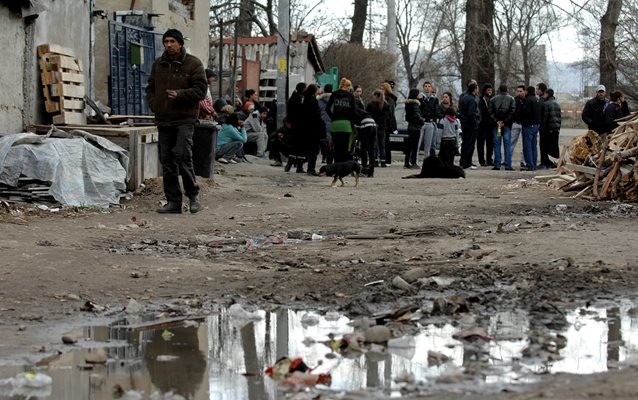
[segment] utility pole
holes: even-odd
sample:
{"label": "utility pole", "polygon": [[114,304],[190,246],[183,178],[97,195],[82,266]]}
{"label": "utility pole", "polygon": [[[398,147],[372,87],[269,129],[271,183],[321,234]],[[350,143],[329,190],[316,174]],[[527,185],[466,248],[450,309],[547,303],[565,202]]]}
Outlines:
{"label": "utility pole", "polygon": [[276,55],[277,59],[277,79],[276,83],[277,91],[276,95],[277,109],[277,127],[283,126],[283,119],[286,113],[286,104],[288,92],[288,50],[290,38],[290,13],[289,0],[279,0],[278,5],[278,22],[277,51]]}
{"label": "utility pole", "polygon": [[396,0],[387,0],[387,20],[388,18],[387,27],[387,50],[393,54],[397,54],[397,46],[396,13]]}

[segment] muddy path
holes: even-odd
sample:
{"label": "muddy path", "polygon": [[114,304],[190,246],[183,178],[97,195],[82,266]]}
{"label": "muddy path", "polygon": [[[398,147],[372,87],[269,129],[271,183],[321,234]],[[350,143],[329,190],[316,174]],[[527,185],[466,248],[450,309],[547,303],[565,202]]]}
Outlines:
{"label": "muddy path", "polygon": [[[257,162],[228,166],[212,181],[202,182],[204,210],[195,215],[158,215],[154,211],[162,197],[159,182],[151,182],[120,210],[23,211],[20,215],[2,214],[0,285],[0,355],[6,360],[36,359],[39,352],[68,351],[60,342],[61,333],[121,317],[132,298],[150,313],[166,313],[172,315],[211,313],[215,307],[237,303],[249,309],[335,312],[352,320],[415,305],[421,314],[413,320],[421,326],[431,323],[461,329],[473,326],[489,326],[490,318],[501,312],[524,312],[527,342],[565,331],[570,325],[568,313],[597,305],[608,309],[621,300],[633,303],[636,294],[638,255],[635,244],[638,207],[612,203],[596,204],[576,199],[532,180],[533,172],[469,171],[466,180],[401,180],[408,173],[397,164],[379,171],[373,179],[362,179],[361,187],[328,188],[330,179],[291,173]],[[609,363],[610,375],[582,378],[558,375],[546,379],[548,390],[522,385],[499,395],[508,398],[535,394],[547,398],[569,398],[561,388],[568,384],[584,393],[592,387],[608,398],[631,398],[609,394],[608,383],[629,372]],[[426,389],[416,383],[402,394],[419,397],[444,392],[450,398],[467,387],[448,389],[444,385]],[[80,311],[87,301],[102,307],[97,313]],[[551,358],[541,345],[532,356]],[[631,360],[623,355],[618,367]],[[478,362],[476,375],[486,365]],[[374,392],[383,397],[389,391]]]}

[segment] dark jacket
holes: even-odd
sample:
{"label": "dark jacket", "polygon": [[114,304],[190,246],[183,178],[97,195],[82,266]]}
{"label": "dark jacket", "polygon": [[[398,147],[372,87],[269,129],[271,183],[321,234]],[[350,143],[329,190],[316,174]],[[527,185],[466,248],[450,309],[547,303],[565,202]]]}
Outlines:
{"label": "dark jacket", "polygon": [[[177,60],[171,60],[166,52],[153,64],[146,89],[146,93],[149,106],[155,117],[155,123],[159,126],[176,126],[186,124],[193,124],[197,121],[199,112],[199,102],[206,96],[208,85],[203,64],[197,57],[188,54],[183,47],[180,56]],[[177,98],[170,100],[166,94],[167,90],[177,90]]]}
{"label": "dark jacket", "polygon": [[318,96],[318,102],[321,113],[321,117],[325,125],[326,139],[331,140],[330,133],[330,129],[331,119],[327,113],[327,105],[332,94],[333,93],[325,93]]}
{"label": "dark jacket", "polygon": [[303,131],[303,135],[307,143],[317,142],[326,136],[325,125],[321,115],[319,104],[315,96],[305,96],[301,109]]}
{"label": "dark jacket", "polygon": [[478,128],[480,121],[480,111],[478,107],[478,97],[471,93],[467,92],[460,98],[459,109],[459,118],[462,125],[474,127],[474,130]]}
{"label": "dark jacket", "polygon": [[438,97],[431,96],[426,98],[425,95],[420,101],[420,107],[421,115],[426,122],[432,122],[436,120],[437,114],[437,107],[439,103]]}
{"label": "dark jacket", "polygon": [[582,119],[587,125],[589,129],[601,134],[606,133],[606,123],[604,113],[604,109],[607,103],[606,99],[599,100],[596,96],[586,103],[582,113]]}
{"label": "dark jacket", "polygon": [[542,103],[534,93],[528,94],[523,105],[522,115],[522,119],[521,124],[525,126],[530,125],[535,125],[540,124],[541,120],[541,115]]}
{"label": "dark jacket", "polygon": [[372,101],[367,104],[366,109],[371,115],[377,125],[377,131],[385,132],[387,127],[390,111],[388,103],[384,102],[382,108],[377,101]]}
{"label": "dark jacket", "polygon": [[497,94],[490,102],[489,109],[491,117],[495,122],[502,121],[508,126],[512,126],[516,106],[514,98],[505,92]]}
{"label": "dark jacket", "polygon": [[515,99],[515,110],[514,114],[513,119],[512,118],[513,123],[523,124],[524,116],[523,114],[524,112],[525,99],[517,96],[513,99]]}
{"label": "dark jacket", "polygon": [[553,96],[548,98],[542,103],[541,116],[541,125],[540,132],[552,132],[559,131],[561,127],[561,110],[560,106],[556,101]]}
{"label": "dark jacket", "polygon": [[288,100],[286,109],[287,113],[287,118],[290,122],[293,129],[297,129],[301,125],[303,120],[302,113],[302,107],[304,99],[303,94],[294,91]]}
{"label": "dark jacket", "polygon": [[425,121],[421,115],[420,106],[420,101],[417,99],[407,99],[405,102],[405,119],[408,123],[408,130],[420,130],[423,125]]}
{"label": "dark jacket", "polygon": [[356,121],[355,110],[355,100],[354,96],[351,92],[339,89],[331,95],[327,105],[326,111],[332,121],[341,120],[348,120],[352,122]]}
{"label": "dark jacket", "polygon": [[611,102],[604,108],[604,113],[606,128],[606,132],[609,133],[618,127],[618,123],[615,120],[623,117],[622,105]]}
{"label": "dark jacket", "polygon": [[398,98],[392,93],[388,93],[384,95],[387,103],[388,103],[389,113],[388,120],[386,128],[386,132],[391,133],[398,130],[395,113],[395,110],[397,103]]}
{"label": "dark jacket", "polygon": [[491,129],[496,125],[491,116],[489,112],[489,99],[487,99],[483,96],[480,96],[479,103],[479,108],[481,116],[480,129],[483,131],[488,129],[491,135]]}

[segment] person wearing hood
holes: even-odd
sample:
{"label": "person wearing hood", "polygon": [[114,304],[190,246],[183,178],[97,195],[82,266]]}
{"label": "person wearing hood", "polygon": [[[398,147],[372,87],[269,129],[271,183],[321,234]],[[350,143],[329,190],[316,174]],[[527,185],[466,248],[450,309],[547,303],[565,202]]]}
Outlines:
{"label": "person wearing hood", "polygon": [[287,140],[291,149],[285,169],[288,173],[293,166],[296,166],[296,173],[303,173],[303,165],[306,160],[306,150],[303,135],[304,135],[303,128],[304,124],[302,107],[304,98],[303,94],[306,88],[305,82],[301,82],[296,85],[295,91],[291,95],[286,106],[287,114],[287,118],[291,125],[291,128]]}
{"label": "person wearing hood", "polygon": [[562,121],[561,108],[554,96],[554,90],[549,88],[544,91],[544,100],[542,104],[540,130],[540,163],[539,168],[544,169],[555,168],[555,164],[550,160],[548,156],[559,158],[559,134]]}
{"label": "person wearing hood", "polygon": [[183,196],[178,179],[181,175],[184,192],[190,203],[189,207],[191,214],[200,211],[199,194],[199,187],[196,181],[192,157],[192,149],[194,129],[200,111],[199,102],[205,98],[208,86],[204,66],[200,60],[185,51],[183,34],[178,29],[168,29],[162,37],[165,52],[153,63],[146,88],[146,94],[149,106],[153,112],[158,131],[160,159],[163,173],[163,187],[167,202],[164,207],[157,209],[157,213],[181,213]]}
{"label": "person wearing hood", "polygon": [[354,143],[354,133],[353,124],[356,119],[355,109],[356,105],[354,96],[352,92],[353,87],[351,81],[345,78],[342,78],[339,85],[339,89],[332,94],[327,105],[327,112],[331,119],[331,133],[333,142],[335,157],[335,162],[341,162],[353,159],[352,158],[351,150]]}
{"label": "person wearing hood", "polygon": [[321,111],[316,97],[318,90],[317,84],[309,84],[304,93],[304,100],[302,106],[302,114],[304,126],[304,137],[305,147],[307,151],[307,174],[313,176],[317,176],[316,165],[317,158],[320,150],[320,140],[325,137],[325,125],[321,115]]}
{"label": "person wearing hood", "polygon": [[405,118],[408,123],[408,139],[405,144],[404,154],[405,152],[404,168],[420,168],[417,163],[418,147],[418,143],[421,131],[425,121],[421,115],[420,104],[420,99],[422,95],[419,90],[415,88],[410,90],[408,98],[405,102]]}

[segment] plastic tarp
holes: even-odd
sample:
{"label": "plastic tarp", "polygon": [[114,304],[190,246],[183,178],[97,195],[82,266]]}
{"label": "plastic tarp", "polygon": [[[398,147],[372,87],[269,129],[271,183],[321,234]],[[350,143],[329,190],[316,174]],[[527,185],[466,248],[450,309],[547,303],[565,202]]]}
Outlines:
{"label": "plastic tarp", "polygon": [[18,183],[18,179],[22,176],[52,183],[49,192],[60,204],[71,206],[95,206],[105,208],[119,203],[120,196],[126,189],[129,161],[128,152],[107,139],[83,131],[75,130],[68,133],[53,127],[46,136],[29,133],[8,134],[0,137],[0,182],[15,187]]}

